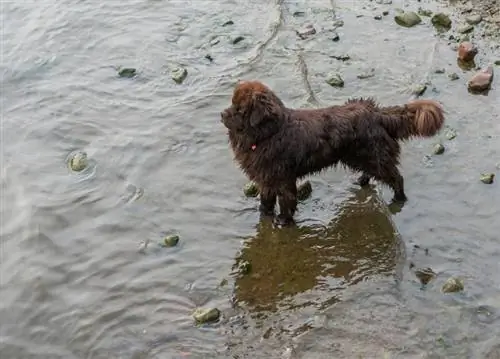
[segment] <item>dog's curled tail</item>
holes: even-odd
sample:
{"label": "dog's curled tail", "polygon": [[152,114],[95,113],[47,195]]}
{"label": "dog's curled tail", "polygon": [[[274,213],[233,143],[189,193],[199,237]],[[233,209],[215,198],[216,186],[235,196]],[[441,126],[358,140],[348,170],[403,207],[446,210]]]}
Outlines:
{"label": "dog's curled tail", "polygon": [[444,122],[444,112],[441,106],[438,102],[431,100],[415,100],[403,106],[382,107],[383,114],[381,120],[383,126],[391,136],[397,139],[407,139],[411,137],[431,137],[438,133],[443,126]]}

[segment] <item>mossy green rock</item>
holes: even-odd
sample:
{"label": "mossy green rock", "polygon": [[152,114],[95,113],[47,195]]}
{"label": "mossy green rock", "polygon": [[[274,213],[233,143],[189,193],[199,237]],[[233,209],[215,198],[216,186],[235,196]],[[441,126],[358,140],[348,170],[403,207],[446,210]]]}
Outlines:
{"label": "mossy green rock", "polygon": [[254,197],[258,196],[259,192],[259,189],[257,184],[253,182],[249,182],[244,186],[243,191],[246,197]]}
{"label": "mossy green rock", "polygon": [[178,84],[181,84],[186,78],[188,74],[188,70],[182,67],[178,67],[173,70],[171,74],[172,79]]}
{"label": "mossy green rock", "polygon": [[173,247],[177,245],[180,239],[181,238],[177,235],[169,235],[165,237],[162,242],[161,245],[165,247]]}
{"label": "mossy green rock", "polygon": [[494,180],[495,174],[491,173],[484,173],[480,175],[480,181],[484,183],[485,184],[492,184]]}
{"label": "mossy green rock", "polygon": [[326,83],[333,87],[344,87],[344,81],[340,74],[336,73],[332,73],[330,74],[329,74],[326,80]]}
{"label": "mossy green rock", "polygon": [[410,11],[406,12],[398,13],[394,18],[395,22],[399,25],[405,27],[412,27],[421,23],[421,21],[422,21],[420,17],[417,13],[412,11]]}
{"label": "mossy green rock", "polygon": [[197,308],[193,313],[192,315],[195,320],[198,324],[204,324],[217,321],[220,317],[221,313],[220,312],[217,308]]}
{"label": "mossy green rock", "polygon": [[79,172],[87,168],[88,164],[88,160],[86,152],[81,151],[74,153],[70,158],[68,164],[71,170],[78,172]]}
{"label": "mossy green rock", "polygon": [[436,155],[439,155],[444,153],[445,151],[445,147],[441,144],[436,144],[433,149],[433,153]]}
{"label": "mossy green rock", "polygon": [[447,15],[443,13],[437,13],[432,16],[431,21],[431,22],[436,28],[444,30],[448,30],[451,28],[452,22],[448,15]]}
{"label": "mossy green rock", "polygon": [[450,293],[459,292],[464,290],[464,285],[463,281],[459,278],[451,277],[443,284],[442,288],[442,292],[446,293]]}
{"label": "mossy green rock", "polygon": [[135,68],[121,68],[118,70],[118,74],[120,77],[124,77],[129,78],[134,77],[137,73],[137,72]]}
{"label": "mossy green rock", "polygon": [[305,181],[298,186],[297,191],[297,198],[299,201],[303,201],[310,197],[312,193],[312,186],[310,182],[311,181]]}

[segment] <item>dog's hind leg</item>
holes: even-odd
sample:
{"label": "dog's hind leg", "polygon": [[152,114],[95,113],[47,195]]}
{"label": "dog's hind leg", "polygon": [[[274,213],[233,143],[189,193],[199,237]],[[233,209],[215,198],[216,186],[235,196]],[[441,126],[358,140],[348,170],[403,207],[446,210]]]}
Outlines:
{"label": "dog's hind leg", "polygon": [[277,198],[277,191],[274,189],[264,186],[260,189],[260,205],[259,209],[262,215],[267,216],[273,216]]}
{"label": "dog's hind leg", "polygon": [[362,187],[364,187],[368,185],[370,181],[371,177],[371,176],[366,173],[362,173],[355,182],[355,184],[357,184]]}
{"label": "dog's hind leg", "polygon": [[398,202],[407,202],[407,197],[404,190],[404,180],[400,172],[396,166],[393,165],[388,168],[385,168],[380,179],[382,181],[391,187],[394,192],[394,196],[393,201]]}
{"label": "dog's hind leg", "polygon": [[294,222],[293,217],[295,213],[297,206],[297,192],[296,181],[294,180],[282,185],[278,191],[278,198],[280,210],[280,213],[277,219],[279,225],[284,225],[293,224]]}

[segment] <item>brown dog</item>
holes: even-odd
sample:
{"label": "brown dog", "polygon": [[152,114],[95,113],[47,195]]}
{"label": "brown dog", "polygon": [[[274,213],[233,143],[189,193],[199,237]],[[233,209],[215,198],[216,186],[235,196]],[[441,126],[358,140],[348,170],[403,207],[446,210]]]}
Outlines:
{"label": "brown dog", "polygon": [[318,172],[339,163],[351,169],[362,173],[357,183],[364,187],[373,178],[390,186],[394,192],[394,200],[400,202],[406,201],[403,178],[398,169],[400,150],[399,141],[418,136],[431,137],[442,128],[444,121],[443,111],[437,102],[430,100],[417,100],[401,106],[380,107],[371,99],[352,99],[341,105],[317,109],[288,109],[270,88],[257,81],[245,81],[238,84],[233,92],[232,105],[221,113],[221,120],[228,130],[229,140],[237,162],[249,178],[260,187],[260,211],[266,215],[273,215],[277,197],[280,208],[278,223],[283,224],[292,223],[297,204],[296,180],[309,174]]}

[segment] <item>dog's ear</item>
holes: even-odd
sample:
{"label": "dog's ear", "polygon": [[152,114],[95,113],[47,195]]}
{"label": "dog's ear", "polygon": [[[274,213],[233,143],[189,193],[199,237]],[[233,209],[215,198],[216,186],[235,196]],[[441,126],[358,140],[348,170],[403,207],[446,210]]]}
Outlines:
{"label": "dog's ear", "polygon": [[250,118],[250,125],[253,127],[257,127],[265,118],[269,117],[269,113],[267,103],[267,98],[265,93],[260,92],[252,94],[252,108]]}

